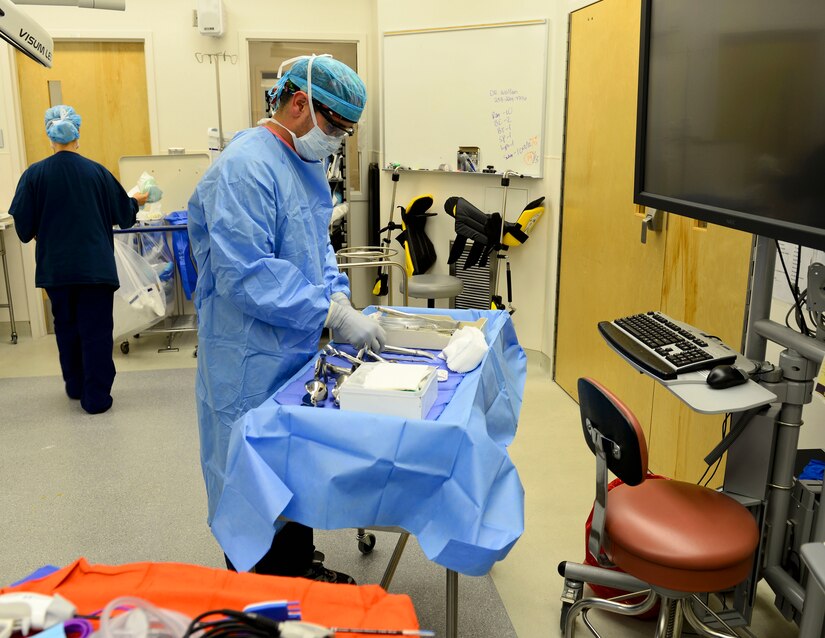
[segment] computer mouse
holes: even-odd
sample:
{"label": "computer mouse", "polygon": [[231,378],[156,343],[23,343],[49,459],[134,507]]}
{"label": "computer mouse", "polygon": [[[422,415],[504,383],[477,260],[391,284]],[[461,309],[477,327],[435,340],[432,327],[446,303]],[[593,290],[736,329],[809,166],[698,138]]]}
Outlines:
{"label": "computer mouse", "polygon": [[711,370],[708,375],[706,381],[709,386],[714,389],[724,389],[743,384],[749,380],[749,376],[743,371],[732,365],[718,365]]}

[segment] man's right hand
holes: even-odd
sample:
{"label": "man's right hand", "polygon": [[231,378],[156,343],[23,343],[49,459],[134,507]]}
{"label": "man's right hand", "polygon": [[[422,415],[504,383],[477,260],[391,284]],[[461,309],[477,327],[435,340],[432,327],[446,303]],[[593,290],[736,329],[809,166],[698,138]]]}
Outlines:
{"label": "man's right hand", "polygon": [[335,333],[335,339],[345,341],[357,349],[361,349],[366,346],[376,352],[380,352],[386,342],[386,335],[382,326],[377,322],[351,307],[333,301],[330,305],[326,326],[332,329]]}
{"label": "man's right hand", "polygon": [[138,203],[141,207],[145,205],[148,199],[148,193],[137,192],[132,196]]}

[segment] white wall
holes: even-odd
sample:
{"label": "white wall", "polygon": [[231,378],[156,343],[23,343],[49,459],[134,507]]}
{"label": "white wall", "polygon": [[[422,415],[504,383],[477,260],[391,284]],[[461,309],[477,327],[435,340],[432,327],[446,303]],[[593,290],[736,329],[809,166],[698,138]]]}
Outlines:
{"label": "white wall", "polygon": [[[525,348],[538,351],[552,359],[558,252],[559,204],[567,41],[567,5],[564,1],[530,0],[507,4],[491,0],[463,1],[446,3],[438,0],[421,0],[415,3],[378,0],[377,24],[379,41],[384,31],[503,22],[516,20],[547,19],[549,24],[544,162],[544,177],[540,179],[511,179],[510,192],[514,200],[529,201],[544,194],[546,211],[525,245],[510,250],[513,278],[513,305],[518,309],[513,318],[520,341]],[[440,214],[428,221],[427,231],[439,255],[439,260],[431,272],[448,272],[446,258],[450,239],[454,236],[453,219],[443,213],[443,203],[448,196],[462,196],[485,210],[500,210],[501,190],[499,178],[449,174],[403,173],[399,182],[396,205],[405,205],[415,195],[430,193],[434,196],[433,212]],[[382,173],[382,219],[385,223],[389,216],[391,187],[390,174]],[[433,95],[410,101],[409,125],[415,126],[415,110],[427,99],[437,99],[438,87],[434,87]],[[521,60],[518,51],[512,51],[513,64],[536,64],[535,60]],[[424,305],[416,300],[410,299],[410,305]],[[498,291],[505,292],[503,277]],[[508,204],[508,221],[513,220]],[[515,189],[523,189],[526,193],[516,194]],[[385,166],[384,158],[380,158],[379,165]]]}

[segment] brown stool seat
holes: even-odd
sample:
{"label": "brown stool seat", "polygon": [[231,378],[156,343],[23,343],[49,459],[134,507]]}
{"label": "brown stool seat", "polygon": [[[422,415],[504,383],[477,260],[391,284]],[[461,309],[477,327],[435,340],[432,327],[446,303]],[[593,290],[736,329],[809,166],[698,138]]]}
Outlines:
{"label": "brown stool seat", "polygon": [[605,550],[611,561],[623,570],[652,585],[676,591],[693,592],[712,592],[736,585],[749,575],[759,536],[755,519],[749,511],[728,496],[699,485],[672,480],[647,480],[636,486],[620,485],[609,492],[605,526],[609,543]]}

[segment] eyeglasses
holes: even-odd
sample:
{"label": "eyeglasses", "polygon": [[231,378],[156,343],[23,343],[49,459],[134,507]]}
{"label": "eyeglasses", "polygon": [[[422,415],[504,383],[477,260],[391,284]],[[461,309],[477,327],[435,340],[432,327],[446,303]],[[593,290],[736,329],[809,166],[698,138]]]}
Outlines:
{"label": "eyeglasses", "polygon": [[313,99],[313,105],[316,113],[321,113],[325,119],[335,131],[327,131],[328,134],[337,136],[339,137],[344,135],[353,136],[357,130],[357,124],[352,124],[351,126],[347,126],[335,121],[335,115],[333,111],[324,105]]}

